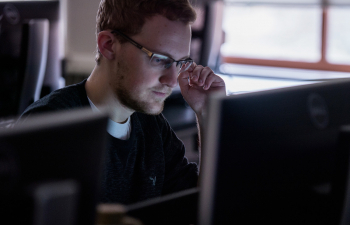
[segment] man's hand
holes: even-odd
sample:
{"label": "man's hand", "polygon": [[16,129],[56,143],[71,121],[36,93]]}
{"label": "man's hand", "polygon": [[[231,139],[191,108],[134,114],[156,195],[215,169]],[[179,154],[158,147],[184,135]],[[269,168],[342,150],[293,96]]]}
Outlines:
{"label": "man's hand", "polygon": [[200,65],[193,63],[190,68],[186,71],[179,74],[178,78],[181,91],[183,96],[186,101],[194,111],[198,117],[202,117],[206,106],[209,94],[215,92],[219,92],[226,96],[226,91],[225,84],[222,78],[217,75],[208,67],[204,67]]}

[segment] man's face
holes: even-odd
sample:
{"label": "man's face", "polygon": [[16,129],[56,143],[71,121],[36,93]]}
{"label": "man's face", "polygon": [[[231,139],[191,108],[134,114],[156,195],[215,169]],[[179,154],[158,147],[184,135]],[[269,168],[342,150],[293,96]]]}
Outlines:
{"label": "man's face", "polygon": [[[178,74],[175,62],[169,69],[161,69],[152,67],[149,62],[150,59],[148,55],[130,43],[126,42],[120,46],[120,51],[116,52],[116,57],[114,66],[111,74],[110,85],[120,102],[125,106],[136,111],[154,115],[159,114],[163,109],[165,99],[170,95],[172,90],[177,84],[177,78]],[[190,47],[191,31],[190,25],[186,25],[181,22],[170,21],[164,17],[157,15],[146,21],[140,34],[130,37],[134,40],[152,52],[162,54],[170,57],[176,60],[189,58]]]}

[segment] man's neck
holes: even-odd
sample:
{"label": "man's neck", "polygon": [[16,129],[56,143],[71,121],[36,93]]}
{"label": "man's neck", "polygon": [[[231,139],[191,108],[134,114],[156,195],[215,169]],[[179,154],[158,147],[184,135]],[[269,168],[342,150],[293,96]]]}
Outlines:
{"label": "man's neck", "polygon": [[124,123],[131,116],[134,111],[124,106],[120,102],[109,85],[108,77],[107,75],[100,66],[96,66],[90,75],[85,85],[86,92],[88,97],[94,104],[97,108],[102,107],[107,108],[111,115],[110,119],[118,123]]}

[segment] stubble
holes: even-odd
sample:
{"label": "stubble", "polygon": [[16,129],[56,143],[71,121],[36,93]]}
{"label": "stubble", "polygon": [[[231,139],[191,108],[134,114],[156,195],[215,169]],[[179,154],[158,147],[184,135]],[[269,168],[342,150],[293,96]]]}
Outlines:
{"label": "stubble", "polygon": [[164,100],[158,100],[160,101],[153,100],[160,105],[159,110],[155,111],[152,110],[151,103],[142,100],[136,95],[140,93],[136,93],[132,86],[128,87],[127,77],[126,76],[130,74],[130,70],[124,62],[120,61],[117,63],[117,67],[115,75],[115,79],[113,79],[113,89],[119,101],[125,106],[137,112],[144,113],[150,115],[156,115],[160,114],[163,110],[164,106]]}

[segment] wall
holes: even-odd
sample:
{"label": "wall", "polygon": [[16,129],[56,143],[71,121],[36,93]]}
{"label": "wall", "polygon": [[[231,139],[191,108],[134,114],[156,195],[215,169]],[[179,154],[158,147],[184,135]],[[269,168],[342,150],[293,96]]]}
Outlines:
{"label": "wall", "polygon": [[[94,59],[96,46],[95,29],[96,14],[100,0],[61,0],[62,6],[62,15],[63,29],[65,44],[64,53],[66,61],[65,70],[66,76],[80,76],[84,77],[89,75],[94,67],[95,64]],[[67,82],[70,78],[68,77]]]}

